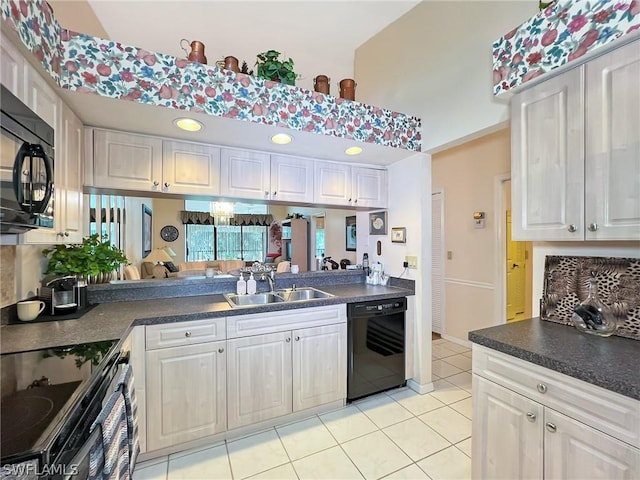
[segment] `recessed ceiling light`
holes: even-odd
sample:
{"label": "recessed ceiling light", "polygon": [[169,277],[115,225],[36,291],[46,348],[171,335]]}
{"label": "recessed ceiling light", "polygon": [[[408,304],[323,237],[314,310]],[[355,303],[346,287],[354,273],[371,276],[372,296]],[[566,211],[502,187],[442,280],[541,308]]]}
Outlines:
{"label": "recessed ceiling light", "polygon": [[348,155],[359,155],[364,150],[360,147],[354,146],[346,149],[345,152]]}
{"label": "recessed ceiling light", "polygon": [[271,142],[275,144],[281,145],[285,145],[290,143],[293,141],[293,137],[287,134],[283,133],[278,133],[280,134],[276,134],[271,137]]}
{"label": "recessed ceiling light", "polygon": [[180,118],[176,119],[173,123],[179,128],[183,130],[191,132],[195,132],[199,131],[203,128],[203,124],[196,120],[190,118]]}

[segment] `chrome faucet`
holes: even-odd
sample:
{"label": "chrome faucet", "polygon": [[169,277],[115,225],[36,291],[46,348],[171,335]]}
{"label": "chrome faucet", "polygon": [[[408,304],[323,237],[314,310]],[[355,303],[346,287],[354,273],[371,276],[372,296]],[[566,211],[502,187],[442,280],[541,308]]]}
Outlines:
{"label": "chrome faucet", "polygon": [[273,269],[268,272],[262,272],[260,279],[262,281],[268,280],[269,282],[270,292],[274,292],[275,277],[275,273]]}

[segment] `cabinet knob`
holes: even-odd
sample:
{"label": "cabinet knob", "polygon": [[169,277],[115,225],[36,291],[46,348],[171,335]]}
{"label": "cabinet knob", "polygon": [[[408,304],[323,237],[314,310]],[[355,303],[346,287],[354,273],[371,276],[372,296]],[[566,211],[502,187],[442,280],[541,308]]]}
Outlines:
{"label": "cabinet knob", "polygon": [[64,235],[65,237],[69,237],[69,233],[66,231],[65,230]]}
{"label": "cabinet knob", "polygon": [[529,412],[527,412],[526,415],[528,421],[534,423],[536,420],[536,414]]}
{"label": "cabinet knob", "polygon": [[269,195],[269,192],[268,191],[264,191],[264,195],[267,196]]}
{"label": "cabinet knob", "polygon": [[288,338],[287,336],[286,341],[288,344],[291,340],[291,338],[289,337]]}
{"label": "cabinet knob", "polygon": [[159,183],[158,181],[154,181],[152,185],[152,190],[157,190],[158,185],[159,187]]}
{"label": "cabinet knob", "polygon": [[277,191],[274,191],[273,194],[273,196],[276,196],[277,195]]}
{"label": "cabinet knob", "polygon": [[596,223],[590,223],[587,228],[588,228],[589,231],[593,232],[597,231],[598,227],[598,224]]}
{"label": "cabinet knob", "polygon": [[224,348],[219,348],[218,351],[219,353],[223,353],[224,352]]}
{"label": "cabinet knob", "polygon": [[354,203],[357,203],[358,199],[356,198],[354,201]]}
{"label": "cabinet knob", "polygon": [[547,390],[547,386],[545,384],[539,383],[537,386],[538,393],[539,392],[545,394]]}
{"label": "cabinet knob", "polygon": [[163,188],[165,191],[169,189],[170,185],[168,182],[166,182],[162,185],[164,185]]}
{"label": "cabinet knob", "polygon": [[298,337],[297,335],[295,338],[295,341],[299,341],[300,339],[299,335]]}
{"label": "cabinet knob", "polygon": [[63,232],[60,232],[56,233],[57,238],[58,237],[60,237],[64,236]]}
{"label": "cabinet knob", "polygon": [[190,331],[186,331],[188,332],[185,332],[185,337],[191,337],[191,335],[192,335]]}
{"label": "cabinet knob", "polygon": [[554,424],[550,422],[547,422],[546,424],[546,428],[549,432],[554,433],[557,431],[557,426]]}
{"label": "cabinet knob", "polygon": [[573,233],[577,231],[577,229],[576,225],[572,224],[570,224],[567,229],[571,233]]}

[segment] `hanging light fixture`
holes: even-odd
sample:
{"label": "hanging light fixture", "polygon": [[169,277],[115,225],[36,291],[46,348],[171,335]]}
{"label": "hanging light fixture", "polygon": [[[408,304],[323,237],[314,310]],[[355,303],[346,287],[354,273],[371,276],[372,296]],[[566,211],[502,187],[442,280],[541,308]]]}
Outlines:
{"label": "hanging light fixture", "polygon": [[234,204],[230,202],[219,202],[215,201],[210,203],[210,214],[214,219],[215,225],[229,225],[231,219],[234,215]]}

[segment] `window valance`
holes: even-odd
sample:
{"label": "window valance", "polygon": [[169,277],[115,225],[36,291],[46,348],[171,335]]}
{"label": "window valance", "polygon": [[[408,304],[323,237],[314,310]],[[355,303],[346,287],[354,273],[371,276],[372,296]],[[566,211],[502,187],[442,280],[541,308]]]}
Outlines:
{"label": "window valance", "polygon": [[241,226],[269,226],[273,221],[273,214],[235,214],[233,218],[230,219],[230,225]]}
{"label": "window valance", "polygon": [[183,224],[193,224],[210,225],[214,225],[214,217],[211,216],[209,212],[187,211],[180,211],[180,218]]}

